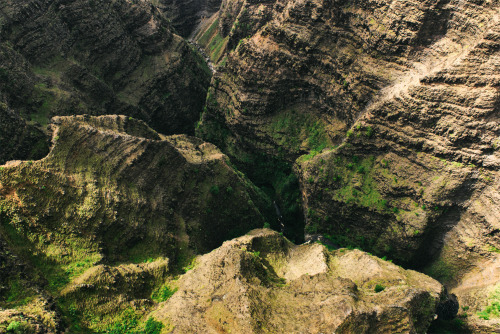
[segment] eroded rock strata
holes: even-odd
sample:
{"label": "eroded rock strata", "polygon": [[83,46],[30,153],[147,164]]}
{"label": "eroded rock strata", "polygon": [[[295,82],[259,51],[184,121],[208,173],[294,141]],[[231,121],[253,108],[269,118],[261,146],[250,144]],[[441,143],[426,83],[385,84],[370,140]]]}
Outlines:
{"label": "eroded rock strata", "polygon": [[[67,284],[88,268],[98,264],[135,263],[166,257],[170,258],[170,269],[186,265],[194,254],[210,251],[229,238],[240,235],[253,228],[262,226],[270,204],[265,196],[240,173],[234,170],[227,157],[214,146],[196,138],[180,135],[162,138],[142,122],[123,116],[75,116],[54,118],[53,123],[53,146],[48,156],[38,161],[12,162],[2,167],[0,173],[1,231],[12,253],[35,268],[24,280],[15,275],[8,282],[22,286],[31,279],[56,297]],[[17,294],[10,290],[5,295],[2,307],[15,305],[31,295]],[[63,311],[68,312],[67,305],[62,302]]]}
{"label": "eroded rock strata", "polygon": [[[500,217],[500,139],[498,79],[499,59],[499,2],[490,0],[399,1],[373,0],[170,1],[102,0],[25,0],[0,3],[0,164],[0,179],[0,332],[52,333],[269,332],[409,333],[442,332],[497,333],[500,327],[500,242],[498,236]],[[221,244],[260,226],[270,226],[302,245],[296,246],[277,233],[263,229]],[[212,144],[185,135],[165,136],[161,134],[192,134],[200,112],[205,111],[195,133]],[[387,260],[431,275],[446,287],[426,275],[399,267]],[[175,33],[192,38],[193,47]],[[210,69],[195,48],[202,48]],[[353,248],[371,251],[381,259]],[[83,114],[75,117],[50,117]]]}
{"label": "eroded rock strata", "polygon": [[157,8],[147,1],[24,1],[3,1],[0,5],[0,49],[2,82],[0,88],[13,109],[29,120],[46,125],[51,116],[82,114],[124,114],[144,120],[158,131],[168,134],[193,133],[195,124],[202,110],[211,73],[203,60],[182,38],[172,32],[172,28],[166,17]]}
{"label": "eroded rock strata", "polygon": [[[430,273],[456,292],[472,327],[480,331],[494,331],[499,327],[492,305],[498,304],[497,290],[500,279],[498,268],[498,225],[500,221],[498,193],[500,159],[499,144],[498,45],[498,3],[493,1],[279,1],[262,3],[241,1],[227,7],[222,7],[217,20],[225,20],[235,10],[257,22],[263,13],[270,13],[261,24],[253,24],[249,34],[228,50],[212,82],[199,134],[215,143],[242,165],[249,164],[245,157],[256,152],[294,163],[300,180],[307,235],[327,234],[334,245],[360,247],[392,258],[400,263]],[[219,34],[226,32],[219,23]],[[489,309],[490,315],[480,313]]]}

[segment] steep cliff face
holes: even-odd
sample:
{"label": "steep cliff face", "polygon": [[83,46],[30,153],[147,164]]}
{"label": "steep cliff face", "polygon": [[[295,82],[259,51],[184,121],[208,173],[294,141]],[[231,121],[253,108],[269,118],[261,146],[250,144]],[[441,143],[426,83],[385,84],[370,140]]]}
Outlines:
{"label": "steep cliff face", "polygon": [[[251,38],[244,38],[234,52],[229,53],[226,65],[220,68],[213,82],[212,107],[205,116],[206,127],[210,126],[210,117],[220,121],[232,130],[232,135],[245,134],[245,139],[235,139],[276,154],[279,146],[292,159],[305,152],[337,143],[345,137],[345,133],[373,99],[378,99],[381,89],[397,82],[399,89],[428,73],[429,69],[437,72],[439,65],[443,66],[457,58],[462,48],[473,43],[479,31],[487,32],[485,26],[493,14],[492,5],[477,6],[468,3],[400,2],[396,4],[384,1],[353,2],[289,1],[258,4],[239,2],[239,12],[248,15],[270,12],[271,17],[259,24],[251,24]],[[442,22],[443,29],[429,29],[428,21]],[[218,18],[234,16],[232,4],[226,12],[221,11]],[[317,133],[320,141],[306,140]],[[388,89],[382,92],[397,93],[397,89]],[[296,129],[287,123],[300,123]],[[465,21],[470,19],[470,23],[463,27]],[[467,8],[465,15],[459,13]]]}
{"label": "steep cliff face", "polygon": [[[495,74],[499,66],[498,43],[498,3],[491,1],[453,1],[282,1],[261,3],[239,2],[241,12],[254,13],[270,11],[272,17],[261,26],[254,24],[250,38],[243,39],[214,76],[199,134],[217,144],[242,164],[248,164],[247,154],[257,152],[295,163],[295,169],[300,178],[307,234],[327,234],[334,244],[364,248],[432,274],[457,292],[461,303],[473,313],[470,323],[496,327],[495,313],[490,306],[496,303],[494,288],[500,280],[496,267],[498,243],[499,202],[497,197],[500,162],[499,142],[500,134],[498,82]],[[491,320],[479,319],[476,313],[489,307]],[[492,275],[487,281],[477,278],[485,275],[484,270]],[[480,303],[481,296],[489,296]]]}
{"label": "steep cliff face", "polygon": [[[13,56],[1,65],[3,75],[10,80],[2,90],[14,109],[30,120],[46,125],[51,116],[81,114],[124,114],[136,117],[144,120],[163,133],[193,133],[195,123],[204,104],[210,73],[203,60],[183,39],[172,33],[172,28],[163,14],[149,2],[125,1],[27,1],[9,1],[0,3],[0,32],[2,49],[9,49],[25,65],[21,72],[14,64]],[[19,81],[25,86],[23,91],[19,85]]]}
{"label": "steep cliff face", "polygon": [[[0,168],[0,202],[1,234],[6,240],[11,252],[32,266],[32,271],[24,280],[36,282],[54,297],[59,297],[62,290],[85,270],[98,264],[110,264],[150,262],[154,260],[164,273],[148,273],[149,267],[137,268],[138,275],[148,282],[143,290],[129,296],[130,300],[151,292],[157,280],[165,278],[165,272],[188,265],[193,254],[206,252],[218,246],[226,239],[240,235],[253,228],[263,226],[270,206],[267,198],[240,173],[233,169],[227,157],[212,145],[195,138],[181,135],[162,138],[142,122],[123,116],[76,116],[55,118],[53,126],[53,147],[46,158],[32,162],[13,162]],[[12,292],[3,296],[2,307],[13,307],[23,303],[25,294],[17,295]],[[57,302],[65,315],[71,312],[70,295]],[[17,277],[12,278],[22,286]]]}

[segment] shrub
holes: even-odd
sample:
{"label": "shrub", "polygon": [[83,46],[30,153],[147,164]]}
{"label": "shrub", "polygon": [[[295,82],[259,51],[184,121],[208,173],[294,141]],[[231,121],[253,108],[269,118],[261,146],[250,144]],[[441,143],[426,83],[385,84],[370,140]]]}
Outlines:
{"label": "shrub", "polygon": [[22,324],[18,321],[13,321],[8,325],[7,330],[8,332],[19,333],[23,330],[23,328]]}
{"label": "shrub", "polygon": [[216,185],[215,185],[210,188],[210,192],[214,195],[215,195],[219,194],[219,190],[220,191],[218,186]]}
{"label": "shrub", "polygon": [[163,324],[160,322],[155,320],[152,317],[148,319],[145,324],[144,334],[160,334],[163,328]]}
{"label": "shrub", "polygon": [[386,289],[385,288],[385,287],[379,284],[377,284],[374,289],[375,292],[378,293]]}
{"label": "shrub", "polygon": [[159,289],[152,293],[152,299],[158,302],[163,302],[169,299],[177,290],[177,288],[173,289],[171,288],[167,285],[164,285]]}

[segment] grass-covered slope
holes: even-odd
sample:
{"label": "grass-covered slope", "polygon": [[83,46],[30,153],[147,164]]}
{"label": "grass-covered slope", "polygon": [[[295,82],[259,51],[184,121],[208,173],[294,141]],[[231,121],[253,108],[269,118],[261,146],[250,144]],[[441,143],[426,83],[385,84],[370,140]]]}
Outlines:
{"label": "grass-covered slope", "polygon": [[[194,254],[208,251],[218,246],[225,240],[242,234],[250,229],[264,225],[270,203],[245,177],[231,166],[228,158],[212,145],[195,138],[184,136],[161,137],[143,123],[124,116],[110,116],[96,117],[78,116],[54,118],[53,123],[53,147],[47,157],[38,161],[26,161],[1,167],[0,182],[1,234],[12,252],[33,268],[28,281],[35,282],[52,296],[58,298],[67,286],[88,269],[100,264],[116,266],[122,263],[134,263],[169,260],[160,265],[162,272],[142,273],[148,287],[139,287],[141,299],[149,296],[156,282],[161,282],[169,269],[175,271],[188,264]],[[1,301],[3,306],[16,306],[15,302],[24,303],[25,295],[14,296],[7,292]],[[66,301],[70,297],[57,300],[66,317],[71,317],[72,304]],[[118,290],[127,299],[134,299],[136,295]],[[86,326],[93,326],[87,318]],[[131,267],[124,272],[131,272]]]}

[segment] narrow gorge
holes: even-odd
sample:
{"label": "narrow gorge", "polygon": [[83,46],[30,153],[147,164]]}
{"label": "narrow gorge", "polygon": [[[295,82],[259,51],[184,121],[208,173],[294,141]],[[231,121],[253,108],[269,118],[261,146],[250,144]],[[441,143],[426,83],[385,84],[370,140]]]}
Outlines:
{"label": "narrow gorge", "polygon": [[499,333],[500,327],[500,3],[496,0],[88,0],[5,0],[0,3],[0,333],[354,333]]}

